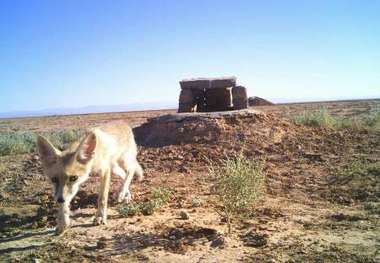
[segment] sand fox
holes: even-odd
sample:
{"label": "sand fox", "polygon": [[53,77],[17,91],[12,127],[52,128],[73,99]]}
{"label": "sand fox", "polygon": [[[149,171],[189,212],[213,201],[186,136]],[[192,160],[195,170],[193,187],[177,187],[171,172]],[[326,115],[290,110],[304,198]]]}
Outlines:
{"label": "sand fox", "polygon": [[125,122],[120,121],[107,124],[103,126],[89,130],[81,141],[72,144],[68,149],[61,151],[56,148],[44,137],[38,135],[37,142],[37,149],[42,162],[44,172],[54,186],[54,197],[59,206],[59,211],[57,219],[57,234],[63,233],[70,225],[70,211],[69,204],[78,191],[81,184],[87,180],[91,174],[96,174],[100,176],[101,180],[98,201],[98,210],[93,224],[106,224],[107,218],[107,206],[111,174],[120,176],[123,180],[118,196],[118,202],[130,202],[132,197],[129,188],[134,175],[138,175],[138,179],[142,180],[143,176],[143,170],[137,160],[137,148],[131,127]]}

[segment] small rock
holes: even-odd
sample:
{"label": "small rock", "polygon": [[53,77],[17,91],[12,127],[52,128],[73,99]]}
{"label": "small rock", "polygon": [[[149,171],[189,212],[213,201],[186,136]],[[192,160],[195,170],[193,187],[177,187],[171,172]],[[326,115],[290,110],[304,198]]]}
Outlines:
{"label": "small rock", "polygon": [[244,243],[245,246],[254,247],[261,247],[266,245],[268,241],[267,240],[267,235],[258,233],[251,232],[246,235],[242,237],[242,239]]}
{"label": "small rock", "polygon": [[188,220],[190,218],[189,214],[185,211],[181,211],[180,214],[180,218],[184,220]]}
{"label": "small rock", "polygon": [[187,166],[182,166],[177,170],[181,173],[188,173],[189,172],[189,168],[185,167]]}
{"label": "small rock", "polygon": [[106,243],[107,239],[105,237],[101,237],[97,243],[96,248],[99,249],[103,249],[107,247],[107,241]]}
{"label": "small rock", "polygon": [[211,242],[210,246],[214,248],[220,247],[218,248],[224,248],[226,244],[226,241],[224,237],[222,236],[220,236],[218,237]]}
{"label": "small rock", "polygon": [[202,201],[200,199],[196,198],[195,198],[193,199],[192,200],[192,207],[196,208],[194,207],[200,207],[202,205]]}

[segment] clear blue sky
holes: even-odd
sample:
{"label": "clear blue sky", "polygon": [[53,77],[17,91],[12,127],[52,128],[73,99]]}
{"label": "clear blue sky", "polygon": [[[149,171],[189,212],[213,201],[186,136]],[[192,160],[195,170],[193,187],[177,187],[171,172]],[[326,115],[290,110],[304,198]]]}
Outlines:
{"label": "clear blue sky", "polygon": [[134,1],[54,0],[1,0],[0,5],[0,112],[63,107],[78,107],[90,105],[109,105],[142,102],[176,101],[179,93],[179,79],[193,77],[213,77],[225,75],[236,75],[240,83],[247,86],[249,94],[271,99],[275,98],[296,100],[380,97],[380,1],[331,1],[277,1],[167,0]]}

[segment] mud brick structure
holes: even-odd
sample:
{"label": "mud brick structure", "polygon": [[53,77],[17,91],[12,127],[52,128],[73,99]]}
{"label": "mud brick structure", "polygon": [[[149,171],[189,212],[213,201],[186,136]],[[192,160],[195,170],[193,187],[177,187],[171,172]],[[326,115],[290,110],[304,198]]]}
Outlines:
{"label": "mud brick structure", "polygon": [[236,86],[236,77],[223,77],[221,78],[203,78],[184,80],[180,81],[181,91],[179,98],[179,105],[178,112],[205,112],[222,111],[246,109],[247,107],[247,93],[245,87],[240,86]]}
{"label": "mud brick structure", "polygon": [[242,86],[237,86],[232,89],[232,95],[234,108],[235,110],[246,109],[248,104],[248,99],[247,95],[246,88]]}

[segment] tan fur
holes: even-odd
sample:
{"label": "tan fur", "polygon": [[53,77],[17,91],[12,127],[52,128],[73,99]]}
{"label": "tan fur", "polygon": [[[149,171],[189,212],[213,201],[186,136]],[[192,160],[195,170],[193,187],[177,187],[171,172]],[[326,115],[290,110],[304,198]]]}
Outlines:
{"label": "tan fur", "polygon": [[137,149],[132,130],[126,122],[119,121],[111,123],[89,130],[84,138],[79,142],[74,143],[66,151],[60,151],[53,146],[48,140],[38,135],[37,146],[42,161],[44,172],[52,182],[55,190],[54,198],[60,205],[57,232],[62,233],[70,224],[70,220],[69,216],[70,212],[69,205],[72,199],[78,191],[81,184],[87,180],[90,175],[95,174],[99,175],[101,179],[98,200],[98,209],[94,223],[97,224],[106,224],[107,218],[107,207],[111,173],[119,176],[124,180],[119,192],[118,201],[131,201],[131,195],[129,191],[129,186],[135,174],[142,180],[143,171],[136,159],[137,153]]}

